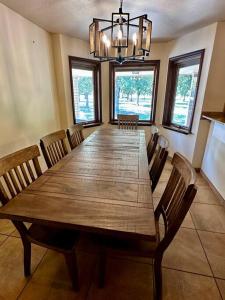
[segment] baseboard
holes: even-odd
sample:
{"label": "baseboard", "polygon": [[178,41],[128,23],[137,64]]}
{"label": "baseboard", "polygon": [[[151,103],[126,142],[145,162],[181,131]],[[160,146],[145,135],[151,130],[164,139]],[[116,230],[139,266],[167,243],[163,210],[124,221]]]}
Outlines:
{"label": "baseboard", "polygon": [[224,203],[225,206],[225,199],[223,197],[213,184],[209,179],[202,169],[200,169],[200,172],[203,178],[206,180],[210,187],[216,195],[221,202]]}

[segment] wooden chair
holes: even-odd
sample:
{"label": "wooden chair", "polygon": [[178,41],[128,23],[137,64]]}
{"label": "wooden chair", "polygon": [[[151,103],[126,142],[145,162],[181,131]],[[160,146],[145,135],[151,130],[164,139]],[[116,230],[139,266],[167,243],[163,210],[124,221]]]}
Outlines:
{"label": "wooden chair", "polygon": [[54,165],[66,155],[68,154],[66,143],[65,144],[66,135],[64,130],[61,130],[47,135],[40,140],[40,146],[48,168],[50,168]]}
{"label": "wooden chair", "polygon": [[80,124],[76,124],[68,128],[66,132],[67,136],[71,149],[73,149],[78,145],[84,140],[83,132],[83,126]]}
{"label": "wooden chair", "polygon": [[119,114],[117,115],[118,121],[118,127],[119,129],[123,129],[132,130],[137,129],[139,118],[139,116],[137,115],[125,115]]}
{"label": "wooden chair", "polygon": [[161,134],[158,138],[158,140],[157,144],[159,145],[159,149],[157,151],[153,162],[149,172],[150,177],[151,181],[151,186],[152,192],[154,192],[163,170],[168,156],[168,152],[167,149],[169,145],[169,143],[167,139],[163,136]]}
{"label": "wooden chair", "polygon": [[[79,286],[78,281],[78,277],[75,247],[78,240],[78,235],[75,231],[67,230],[59,230],[55,228],[44,225],[32,224],[28,229],[22,221],[13,221],[13,223],[20,234],[24,249],[24,272],[25,276],[29,276],[31,272],[30,268],[31,264],[31,243],[60,252],[60,253],[64,254],[71,278],[74,289],[78,290]],[[34,145],[4,157],[0,159],[0,201],[4,206],[12,199],[39,177],[43,174],[39,164],[38,157],[40,154],[38,146]]]}
{"label": "wooden chair", "polygon": [[150,165],[152,159],[156,149],[159,135],[159,130],[156,126],[152,125],[151,128],[151,137],[148,143],[147,148],[148,164]]}
{"label": "wooden chair", "polygon": [[[161,263],[165,251],[175,236],[181,225],[192,203],[197,191],[195,184],[196,176],[195,171],[187,160],[182,155],[175,153],[172,161],[173,169],[165,190],[155,211],[155,220],[157,236],[155,242],[140,240],[126,239],[98,237],[97,241],[100,246],[101,252],[99,270],[99,286],[104,287],[106,260],[107,251],[109,250],[111,254],[130,256],[145,257],[153,259],[154,287],[154,300],[162,300],[162,280]],[[159,225],[159,220],[162,216],[164,231],[162,235]]]}

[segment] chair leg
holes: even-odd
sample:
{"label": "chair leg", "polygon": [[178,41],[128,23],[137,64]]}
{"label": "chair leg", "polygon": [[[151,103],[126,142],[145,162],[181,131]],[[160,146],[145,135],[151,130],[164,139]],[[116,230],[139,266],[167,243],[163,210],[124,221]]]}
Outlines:
{"label": "chair leg", "polygon": [[23,238],[24,255],[24,273],[25,277],[27,277],[31,275],[31,244],[28,240],[24,240]]}
{"label": "chair leg", "polygon": [[153,279],[154,287],[154,300],[161,300],[162,298],[162,278],[161,263],[162,259],[160,258],[161,259],[156,259],[155,258],[153,267],[154,269],[154,281]]}
{"label": "chair leg", "polygon": [[79,281],[78,270],[76,254],[75,252],[70,252],[72,253],[68,253],[64,254],[69,273],[72,281],[72,285],[75,291],[79,291]]}
{"label": "chair leg", "polygon": [[103,288],[105,284],[105,280],[106,266],[106,253],[105,251],[101,251],[100,255],[99,256],[99,262],[98,279],[98,284],[99,288]]}

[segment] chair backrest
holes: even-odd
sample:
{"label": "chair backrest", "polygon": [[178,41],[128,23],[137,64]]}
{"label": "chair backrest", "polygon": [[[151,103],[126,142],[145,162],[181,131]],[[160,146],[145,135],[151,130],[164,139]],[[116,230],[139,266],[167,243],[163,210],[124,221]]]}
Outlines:
{"label": "chair backrest", "polygon": [[19,193],[28,186],[40,176],[43,175],[39,163],[38,158],[40,155],[39,149],[37,145],[35,145],[30,147],[20,150],[12,154],[10,154],[0,159],[0,200],[3,205],[5,204]]}
{"label": "chair backrest", "polygon": [[[195,184],[196,178],[196,174],[194,169],[188,161],[179,153],[175,153],[172,160],[173,169],[164,192],[157,207],[155,211],[155,216],[156,224],[158,235],[158,245],[157,249],[159,257],[164,251],[168,246],[174,237],[181,225],[192,203],[197,191]],[[160,239],[159,226],[159,219],[161,215],[164,222],[164,235],[162,239]]]}
{"label": "chair backrest", "polygon": [[130,130],[128,129],[134,130],[132,129],[137,129],[139,118],[139,116],[137,115],[125,115],[119,114],[117,115],[118,121],[118,128],[121,129],[125,129]]}
{"label": "chair backrest", "polygon": [[151,128],[151,137],[148,143],[147,148],[148,164],[150,164],[156,149],[159,135],[159,130],[156,126],[152,125]]}
{"label": "chair backrest", "polygon": [[52,167],[54,165],[66,155],[68,154],[68,152],[67,147],[65,142],[66,138],[66,134],[64,130],[61,130],[47,135],[40,140],[40,145],[48,168]]}
{"label": "chair backrest", "polygon": [[160,146],[159,147],[157,151],[152,165],[149,173],[150,175],[152,192],[154,191],[156,187],[161,175],[163,170],[168,156],[168,152],[167,149],[169,145],[169,143],[167,139],[163,136],[161,134],[158,138],[158,142],[156,143]]}
{"label": "chair backrest", "polygon": [[71,149],[73,149],[78,145],[84,140],[83,131],[82,133],[83,127],[81,124],[76,124],[68,128],[66,132],[67,136]]}

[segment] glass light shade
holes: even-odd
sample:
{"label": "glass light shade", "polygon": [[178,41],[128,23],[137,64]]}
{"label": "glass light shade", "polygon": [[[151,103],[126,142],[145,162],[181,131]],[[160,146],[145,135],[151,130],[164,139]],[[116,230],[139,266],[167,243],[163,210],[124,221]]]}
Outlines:
{"label": "glass light shade", "polygon": [[123,47],[128,47],[129,26],[129,13],[121,13],[123,14],[117,13],[113,13],[112,16],[112,24],[111,39],[112,47],[120,47],[125,48]]}
{"label": "glass light shade", "polygon": [[148,52],[150,52],[151,38],[152,26],[152,22],[145,17],[146,16],[141,16],[139,19],[139,26],[138,43],[138,49],[141,50]]}

